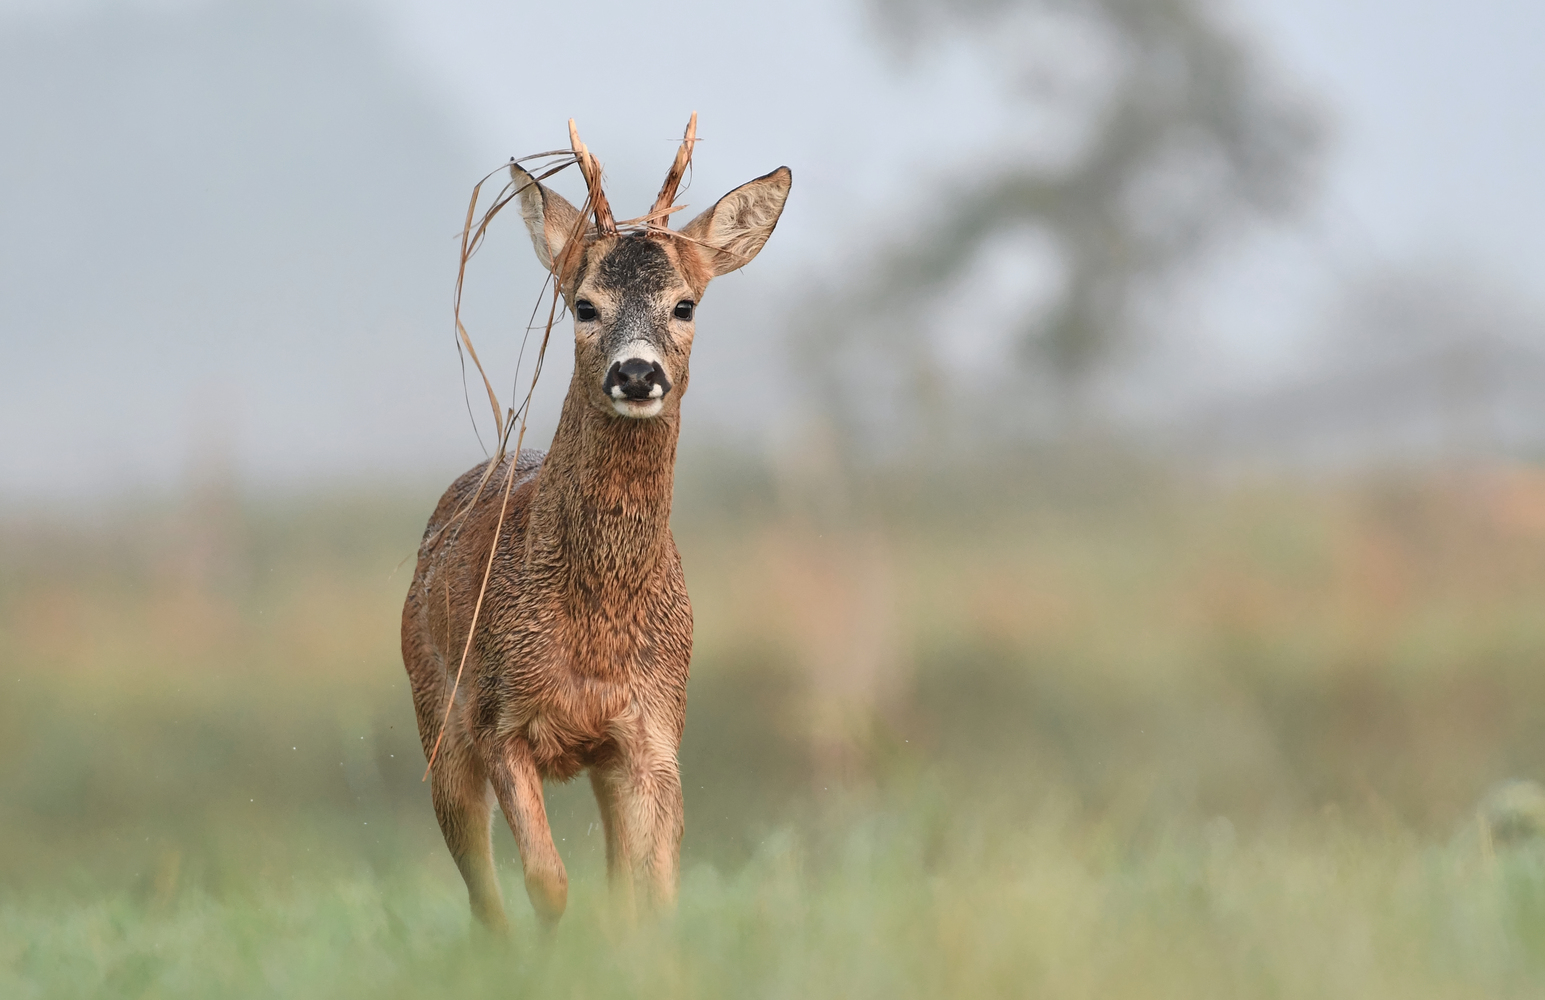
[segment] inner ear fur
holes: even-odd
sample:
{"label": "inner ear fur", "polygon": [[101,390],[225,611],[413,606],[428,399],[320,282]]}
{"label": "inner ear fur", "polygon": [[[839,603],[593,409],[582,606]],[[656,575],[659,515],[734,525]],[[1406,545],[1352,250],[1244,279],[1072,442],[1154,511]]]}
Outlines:
{"label": "inner ear fur", "polygon": [[510,168],[511,177],[519,192],[519,207],[539,261],[548,271],[555,271],[555,261],[561,261],[567,241],[576,231],[580,213],[567,199],[537,182],[531,174],[517,164],[512,164]]}
{"label": "inner ear fur", "polygon": [[746,265],[756,256],[772,233],[782,211],[791,187],[792,173],[785,165],[726,194],[711,208],[694,219],[680,231],[695,242],[695,247],[714,276],[722,275]]}

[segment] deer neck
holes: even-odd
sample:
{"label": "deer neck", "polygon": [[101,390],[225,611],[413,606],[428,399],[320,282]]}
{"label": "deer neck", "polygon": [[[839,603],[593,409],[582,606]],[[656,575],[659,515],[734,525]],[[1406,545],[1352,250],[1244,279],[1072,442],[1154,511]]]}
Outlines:
{"label": "deer neck", "polygon": [[574,592],[599,597],[616,585],[635,586],[654,571],[670,543],[669,521],[672,498],[675,454],[679,430],[679,412],[671,412],[652,419],[638,420],[611,416],[596,409],[577,386],[571,385],[551,448],[544,463],[528,530],[532,556],[561,564]]}

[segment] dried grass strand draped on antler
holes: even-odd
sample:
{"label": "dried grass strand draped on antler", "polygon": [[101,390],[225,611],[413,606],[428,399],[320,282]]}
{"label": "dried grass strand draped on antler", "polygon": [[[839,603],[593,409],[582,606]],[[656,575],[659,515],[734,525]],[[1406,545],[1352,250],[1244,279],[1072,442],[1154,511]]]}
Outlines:
{"label": "dried grass strand draped on antler", "polygon": [[697,121],[697,113],[693,111],[683,135],[683,140],[677,152],[673,163],[650,212],[645,218],[649,224],[663,226],[665,218],[672,212],[676,210],[673,206],[681,180],[690,164],[696,141]]}
{"label": "dried grass strand draped on antler", "polygon": [[[508,436],[504,416],[491,383],[461,319],[461,305],[467,264],[481,247],[491,221],[502,209],[519,195],[524,186],[517,187],[513,180],[507,183],[474,228],[473,222],[483,186],[494,173],[507,169],[507,164],[484,175],[473,188],[461,236],[460,258],[453,300],[453,315],[457,336],[458,354],[464,349],[471,356],[484,384],[493,413],[497,440],[502,440]],[[546,179],[572,164],[574,160],[566,160],[543,171],[528,184]],[[564,150],[552,150],[510,160],[515,163],[544,158],[568,155]]]}
{"label": "dried grass strand draped on antler", "polygon": [[[462,234],[461,255],[455,292],[455,316],[459,351],[463,343],[484,381],[494,413],[498,435],[498,449],[486,468],[472,497],[435,534],[434,539],[455,524],[458,533],[461,522],[478,501],[507,453],[510,434],[519,416],[519,428],[514,453],[505,477],[500,512],[465,642],[436,739],[430,753],[422,780],[427,780],[438,756],[464,671],[500,541],[531,404],[545,358],[561,292],[560,281],[552,280],[552,301],[529,388],[519,407],[511,409],[502,420],[497,398],[459,315],[467,263],[479,247],[494,216],[525,188],[511,180],[482,217],[474,233],[472,223],[483,184],[493,175],[491,171],[474,186]],[[572,258],[570,251],[581,243],[585,216],[592,207],[592,199],[588,196],[567,242],[566,251],[555,269],[561,275]],[[575,155],[533,177],[524,184],[534,184],[578,162],[583,172],[586,161],[577,150]],[[513,164],[546,156],[565,156],[561,150],[511,160]],[[578,138],[571,121],[571,138]],[[604,213],[610,221],[609,207]]]}
{"label": "dried grass strand draped on antler", "polygon": [[602,188],[600,164],[579,137],[575,121],[571,118],[568,123],[572,149],[587,184],[589,199],[594,216],[598,235],[604,237],[617,234],[617,226]]}

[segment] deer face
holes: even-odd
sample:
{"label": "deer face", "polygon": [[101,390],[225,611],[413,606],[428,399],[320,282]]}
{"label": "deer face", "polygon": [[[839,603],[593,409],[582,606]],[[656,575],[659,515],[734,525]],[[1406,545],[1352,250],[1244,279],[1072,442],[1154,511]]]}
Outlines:
{"label": "deer face", "polygon": [[645,419],[661,415],[668,403],[676,406],[686,387],[696,305],[706,285],[692,259],[684,260],[670,239],[632,233],[588,246],[583,269],[575,278],[573,290],[567,297],[575,319],[576,379],[583,379],[593,403],[622,417]]}
{"label": "deer face", "polygon": [[[591,222],[563,197],[540,184],[516,164],[510,171],[520,193],[520,207],[540,262],[553,272],[575,323],[575,370],[573,387],[597,409],[617,418],[649,419],[678,411],[680,398],[686,389],[696,310],[710,279],[747,264],[760,251],[776,224],[791,185],[791,172],[785,167],[738,187],[677,233],[658,225],[618,234],[607,210]],[[660,196],[668,209],[676,187],[670,178]],[[682,158],[671,174],[679,180]]]}

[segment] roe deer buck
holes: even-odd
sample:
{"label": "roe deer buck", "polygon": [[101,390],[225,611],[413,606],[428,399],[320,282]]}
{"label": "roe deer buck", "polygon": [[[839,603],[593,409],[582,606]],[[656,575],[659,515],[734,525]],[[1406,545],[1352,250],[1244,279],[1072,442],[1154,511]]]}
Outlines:
{"label": "roe deer buck", "polygon": [[654,207],[641,226],[619,229],[600,189],[599,167],[570,129],[576,156],[589,188],[593,221],[514,163],[510,168],[536,255],[551,273],[575,321],[575,369],[549,452],[530,450],[470,469],[445,492],[428,524],[403,614],[402,645],[430,775],[433,805],[448,847],[466,883],[473,915],[492,930],[507,926],[492,854],[490,786],[516,837],[529,898],[543,923],[554,924],[567,906],[567,876],[549,830],[543,799],[543,779],[566,780],[587,768],[603,824],[610,881],[629,909],[637,892],[659,905],[674,902],[684,814],[677,754],[683,731],[692,631],[691,608],[669,523],[675,455],[697,305],[711,278],[741,267],[758,253],[778,221],[792,181],[786,166],[737,188],[679,231],[669,230],[668,216],[695,140],[695,117]]}

